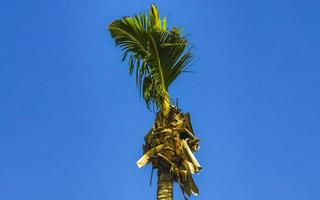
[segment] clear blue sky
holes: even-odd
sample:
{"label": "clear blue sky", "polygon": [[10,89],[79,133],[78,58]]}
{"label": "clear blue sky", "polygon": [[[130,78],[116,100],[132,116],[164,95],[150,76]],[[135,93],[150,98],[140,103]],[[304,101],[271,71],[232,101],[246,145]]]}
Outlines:
{"label": "clear blue sky", "polygon": [[[0,200],[92,200],[155,199],[155,180],[149,188],[150,166],[138,170],[136,163],[142,152],[143,137],[152,125],[155,116],[152,112],[148,112],[136,89],[134,77],[129,77],[127,64],[121,62],[120,53],[109,36],[105,26],[115,19],[148,10],[152,1],[130,0],[52,1],[28,0],[8,1],[0,3]],[[179,96],[181,107],[192,114],[194,128],[201,140],[201,151],[196,154],[204,169],[195,179],[200,188],[201,196],[191,199],[208,200],[320,200],[320,47],[320,0],[277,0],[259,1],[249,0],[239,1],[235,0],[205,1],[185,0],[181,1],[161,0],[156,2],[162,14],[167,15],[171,25],[177,24],[185,28],[194,46],[195,59],[191,68],[197,73],[182,75],[170,90],[173,97]],[[177,187],[176,198],[183,199]]]}

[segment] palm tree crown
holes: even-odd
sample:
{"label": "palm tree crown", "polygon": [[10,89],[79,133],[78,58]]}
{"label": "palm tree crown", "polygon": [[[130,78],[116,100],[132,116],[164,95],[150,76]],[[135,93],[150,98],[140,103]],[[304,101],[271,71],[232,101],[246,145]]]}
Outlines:
{"label": "palm tree crown", "polygon": [[192,59],[192,55],[190,49],[186,36],[181,33],[181,29],[174,27],[169,31],[166,17],[160,18],[159,12],[156,6],[152,5],[148,14],[143,13],[130,17],[124,17],[121,19],[113,21],[108,28],[117,46],[121,48],[123,52],[123,56],[122,60],[129,60],[129,71],[131,75],[135,70],[136,76],[136,83],[141,94],[145,101],[148,108],[152,105],[162,112],[166,115],[170,109],[170,97],[168,92],[168,88],[172,83],[186,68]]}

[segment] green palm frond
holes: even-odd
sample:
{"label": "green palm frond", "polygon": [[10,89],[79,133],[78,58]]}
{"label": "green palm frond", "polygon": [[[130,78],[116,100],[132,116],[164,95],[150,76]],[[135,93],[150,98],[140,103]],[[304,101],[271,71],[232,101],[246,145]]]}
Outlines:
{"label": "green palm frond", "polygon": [[181,34],[181,30],[175,27],[171,30],[168,30],[166,17],[161,19],[157,8],[152,4],[149,14],[142,13],[131,17],[124,17],[121,19],[113,21],[108,27],[112,37],[115,41],[116,45],[122,49],[123,53],[123,60],[128,60],[129,64],[129,74],[136,73],[136,83],[141,94],[146,102],[148,108],[153,104],[159,109],[163,111],[166,101],[169,101],[168,88],[172,83],[183,71],[188,65],[192,58],[192,56],[187,38]]}

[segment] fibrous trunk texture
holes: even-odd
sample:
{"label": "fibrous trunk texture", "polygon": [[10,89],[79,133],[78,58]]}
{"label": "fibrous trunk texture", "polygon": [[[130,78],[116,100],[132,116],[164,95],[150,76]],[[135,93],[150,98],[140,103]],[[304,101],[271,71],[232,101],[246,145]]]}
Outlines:
{"label": "fibrous trunk texture", "polygon": [[157,196],[157,200],[173,200],[173,176],[169,171],[163,170],[158,170],[158,179]]}

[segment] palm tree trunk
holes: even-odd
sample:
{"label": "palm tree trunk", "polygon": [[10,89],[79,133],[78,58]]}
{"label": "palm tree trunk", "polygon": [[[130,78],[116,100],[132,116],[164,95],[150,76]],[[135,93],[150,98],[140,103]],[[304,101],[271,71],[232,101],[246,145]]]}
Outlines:
{"label": "palm tree trunk", "polygon": [[158,172],[158,179],[157,196],[157,200],[173,200],[173,175],[168,171],[163,169],[159,169]]}

